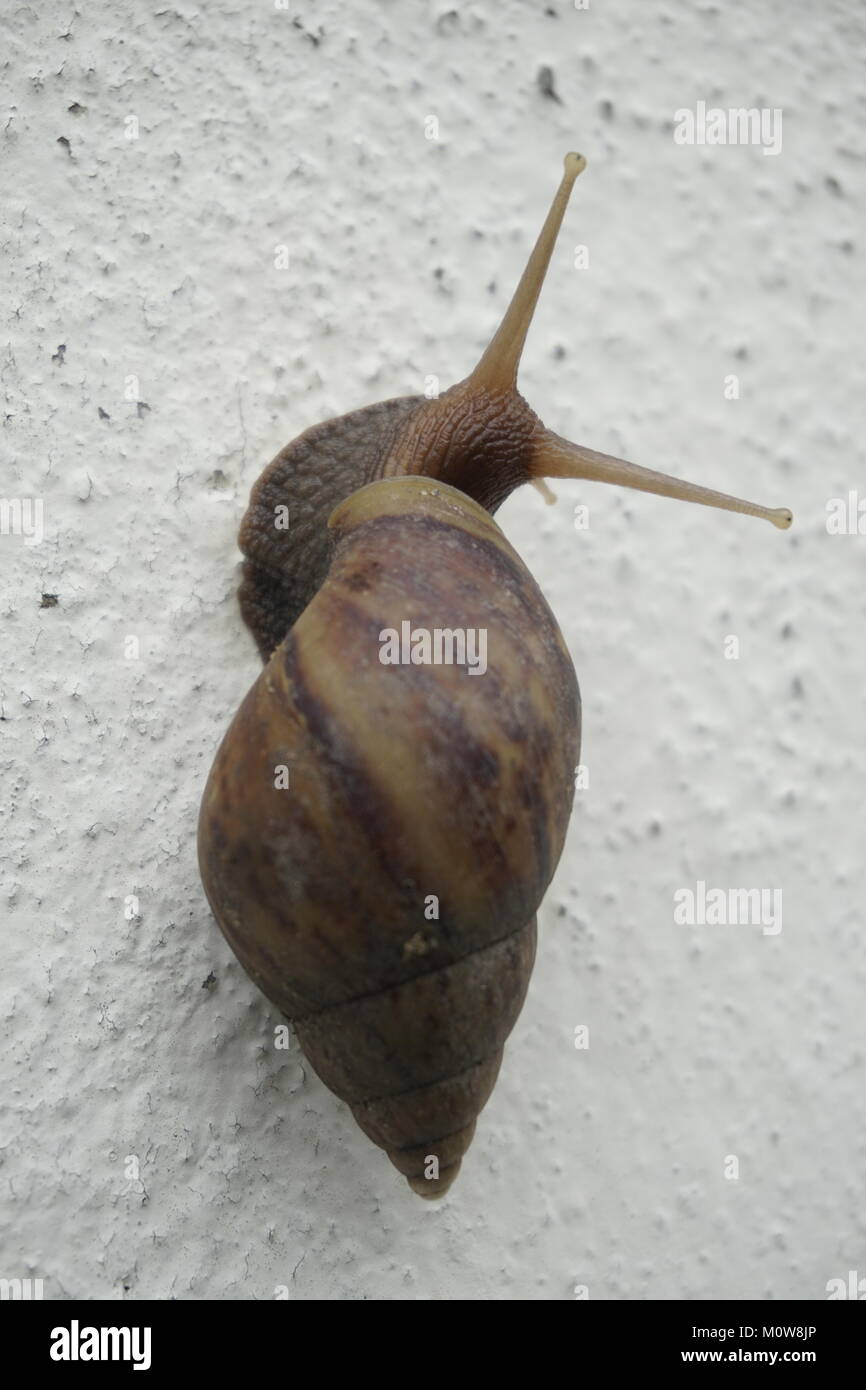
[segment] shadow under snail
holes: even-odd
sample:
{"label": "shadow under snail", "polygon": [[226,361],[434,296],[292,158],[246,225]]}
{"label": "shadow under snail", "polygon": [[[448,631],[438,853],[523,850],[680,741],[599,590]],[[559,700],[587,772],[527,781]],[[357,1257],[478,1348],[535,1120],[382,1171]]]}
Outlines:
{"label": "shadow under snail", "polygon": [[[500,327],[471,375],[433,400],[415,395],[382,402],[312,427],[282,450],[254,485],[239,539],[244,556],[240,606],[265,664],[222,741],[203,795],[198,835],[201,876],[214,916],[243,966],[270,1001],[289,1019],[314,1069],[421,1197],[442,1196],[455,1177],[500,1068],[504,1044],[523,1004],[536,948],[536,913],[563,850],[580,742],[580,700],[575,672],[555,619],[534,580],[491,516],[519,485],[555,476],[599,480],[764,518],[783,529],[792,523],[789,510],[764,508],[570,443],[545,427],[515,388],[522,348],[574,180],[586,162],[572,152],[541,233]],[[471,633],[486,643],[484,665],[459,656]],[[386,641],[402,654],[386,659]]]}

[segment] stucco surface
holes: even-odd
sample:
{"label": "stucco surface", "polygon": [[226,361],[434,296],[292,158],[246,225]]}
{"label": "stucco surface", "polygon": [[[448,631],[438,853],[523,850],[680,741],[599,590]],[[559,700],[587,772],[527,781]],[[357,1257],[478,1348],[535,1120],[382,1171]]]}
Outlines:
{"label": "stucco surface", "polygon": [[[863,465],[864,17],[854,3],[593,5],[499,3],[118,4],[4,10],[2,496],[44,501],[44,539],[0,534],[2,857],[0,1276],[45,1278],[45,1297],[269,1299],[284,1285],[293,1299],[571,1299],[582,1285],[591,1299],[824,1298],[827,1280],[866,1268],[863,904],[865,536],[827,534],[826,501],[865,487]],[[581,682],[588,787],[577,793],[566,849],[539,916],[539,954],[528,997],[460,1177],[443,1203],[422,1203],[292,1048],[274,1050],[276,1016],[231,956],[204,902],[195,859],[196,811],[214,749],[259,665],[236,605],[237,531],[252,481],[284,442],[324,417],[465,375],[496,326],[571,148],[587,155],[527,347],[520,386],[546,423],[575,440],[796,513],[789,533],[748,519],[583,482],[556,483],[557,506],[523,488],[498,516],[557,613]],[[676,145],[674,111],[697,103],[783,110],[783,150]],[[783,929],[675,923],[674,893],[696,884],[783,890]]]}

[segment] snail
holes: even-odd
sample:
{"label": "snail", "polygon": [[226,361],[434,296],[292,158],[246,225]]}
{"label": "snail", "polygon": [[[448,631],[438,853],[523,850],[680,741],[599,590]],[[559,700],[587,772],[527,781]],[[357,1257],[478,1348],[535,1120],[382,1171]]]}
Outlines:
{"label": "snail", "polygon": [[440,1197],[453,1182],[500,1069],[504,1044],[523,1004],[536,949],[536,914],[561,854],[571,810],[580,743],[580,699],[576,675],[559,628],[537,584],[492,518],[497,508],[519,484],[557,476],[596,479],[765,518],[781,529],[792,523],[789,510],[764,508],[570,443],[545,427],[517,391],[516,378],[524,341],[582,155],[568,154],[560,187],[502,322],[471,376],[434,399],[411,396],[386,401],[312,427],[281,451],[254,485],[238,539],[245,558],[238,600],[265,664],[221,742],[204,792],[198,830],[200,874],[216,920],[251,979],[289,1020],[314,1070],[421,1197]]}

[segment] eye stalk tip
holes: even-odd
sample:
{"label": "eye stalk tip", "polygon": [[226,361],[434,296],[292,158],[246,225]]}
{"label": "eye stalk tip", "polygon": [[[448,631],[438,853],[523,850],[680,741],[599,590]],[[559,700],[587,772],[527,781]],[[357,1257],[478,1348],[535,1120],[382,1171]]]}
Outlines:
{"label": "eye stalk tip", "polygon": [[586,167],[586,160],[584,156],[575,152],[570,152],[565,156],[564,163],[565,174],[572,179],[576,178]]}
{"label": "eye stalk tip", "polygon": [[790,509],[786,508],[779,508],[769,514],[769,518],[774,525],[780,529],[788,529],[792,525],[793,519],[793,515]]}

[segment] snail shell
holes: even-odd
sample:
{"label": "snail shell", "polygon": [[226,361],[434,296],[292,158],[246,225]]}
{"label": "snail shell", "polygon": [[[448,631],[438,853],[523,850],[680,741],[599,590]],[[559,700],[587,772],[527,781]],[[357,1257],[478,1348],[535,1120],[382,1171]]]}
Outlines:
{"label": "snail shell", "polygon": [[[409,476],[370,484],[342,503],[330,519],[334,548],[325,581],[251,688],[220,747],[204,795],[198,832],[202,878],[215,916],[239,959],[268,998],[293,1021],[303,1050],[325,1084],[350,1105],[358,1122],[422,1196],[438,1196],[451,1183],[497,1075],[506,1039],[522,1006],[535,954],[535,914],[559,859],[570,812],[579,742],[579,696],[574,670],[554,617],[534,580],[488,513],[456,489]],[[481,674],[456,664],[381,664],[382,634],[409,621],[414,629],[485,632],[487,669]],[[274,786],[278,767],[289,768],[289,787]],[[438,899],[438,919],[424,915],[430,897]]]}

